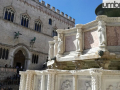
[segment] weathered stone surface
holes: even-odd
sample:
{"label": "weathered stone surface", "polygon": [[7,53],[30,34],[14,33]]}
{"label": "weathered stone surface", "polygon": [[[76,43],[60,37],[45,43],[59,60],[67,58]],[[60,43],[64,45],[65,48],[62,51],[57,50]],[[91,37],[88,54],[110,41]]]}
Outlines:
{"label": "weathered stone surface", "polygon": [[72,36],[66,36],[65,39],[65,48],[66,50],[65,49],[66,52],[71,51],[76,51],[76,36],[74,35]]}
{"label": "weathered stone surface", "polygon": [[98,47],[99,45],[98,33],[97,30],[93,30],[91,31],[85,32],[84,35],[84,49],[88,49]]}
{"label": "weathered stone surface", "polygon": [[107,36],[107,45],[110,46],[120,46],[120,26],[107,26],[107,32],[106,30]]}

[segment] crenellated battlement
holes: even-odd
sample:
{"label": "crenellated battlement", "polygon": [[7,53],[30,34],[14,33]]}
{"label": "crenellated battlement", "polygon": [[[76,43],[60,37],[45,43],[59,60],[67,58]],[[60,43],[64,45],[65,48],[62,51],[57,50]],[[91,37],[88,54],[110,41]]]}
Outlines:
{"label": "crenellated battlement", "polygon": [[75,19],[70,16],[69,15],[69,18],[67,14],[64,15],[64,12],[60,12],[60,10],[59,9],[55,9],[55,7],[54,7],[49,4],[46,4],[45,6],[45,2],[42,0],[40,3],[41,5],[49,9],[50,9],[60,15],[66,18],[67,19],[68,19],[73,22],[75,23]]}

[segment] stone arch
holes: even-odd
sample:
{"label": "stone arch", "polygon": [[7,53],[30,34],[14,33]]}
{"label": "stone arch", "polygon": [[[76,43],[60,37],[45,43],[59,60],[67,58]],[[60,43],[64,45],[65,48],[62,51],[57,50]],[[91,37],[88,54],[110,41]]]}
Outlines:
{"label": "stone arch", "polygon": [[11,63],[12,67],[14,63],[14,58],[16,53],[21,50],[23,54],[25,57],[25,66],[24,64],[25,67],[24,68],[25,70],[28,69],[30,63],[31,53],[30,53],[28,48],[26,46],[22,45],[17,45],[19,46],[15,46],[11,51],[11,54],[10,54],[12,58],[10,59],[12,60]]}

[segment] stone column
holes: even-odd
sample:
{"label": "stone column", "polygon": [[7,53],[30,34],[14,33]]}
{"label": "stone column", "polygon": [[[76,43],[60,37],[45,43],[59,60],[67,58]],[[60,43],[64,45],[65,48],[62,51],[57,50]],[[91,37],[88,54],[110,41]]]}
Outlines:
{"label": "stone column", "polygon": [[41,82],[42,80],[41,86],[41,90],[42,90],[46,89],[44,88],[45,84],[45,75],[43,73],[42,78]]}
{"label": "stone column", "polygon": [[54,41],[49,41],[49,58],[47,59],[51,60],[54,56]]}
{"label": "stone column", "polygon": [[20,72],[21,77],[20,80],[20,85],[19,90],[25,90],[26,80],[26,73],[24,72]]}
{"label": "stone column", "polygon": [[77,90],[77,75],[74,75],[73,78],[73,90]]}
{"label": "stone column", "polygon": [[94,69],[92,70],[90,70],[91,80],[91,82],[92,90],[101,90],[101,81],[102,71],[101,73],[100,69],[95,69],[97,70]]}
{"label": "stone column", "polygon": [[51,77],[51,83],[52,81],[51,86],[51,90],[55,90],[55,84],[54,86],[55,82],[55,74],[52,74]]}
{"label": "stone column", "polygon": [[54,36],[54,44],[55,42],[54,47],[54,57],[57,55],[58,51],[58,37],[56,36]]}
{"label": "stone column", "polygon": [[83,48],[83,41],[82,30],[82,26],[84,25],[79,24],[77,25],[76,26],[77,30],[76,37],[76,51],[78,54],[82,54]]}
{"label": "stone column", "polygon": [[96,18],[98,22],[98,31],[99,43],[99,47],[104,49],[105,48],[106,48],[107,41],[106,40],[106,23],[105,22],[107,18],[107,16],[103,15],[101,15]]}
{"label": "stone column", "polygon": [[47,90],[51,90],[51,82],[52,84],[51,79],[51,74],[48,74],[48,81],[47,86]]}
{"label": "stone column", "polygon": [[34,76],[34,72],[32,71],[26,71],[27,75],[26,84],[26,89],[24,90],[33,90],[33,84]]}

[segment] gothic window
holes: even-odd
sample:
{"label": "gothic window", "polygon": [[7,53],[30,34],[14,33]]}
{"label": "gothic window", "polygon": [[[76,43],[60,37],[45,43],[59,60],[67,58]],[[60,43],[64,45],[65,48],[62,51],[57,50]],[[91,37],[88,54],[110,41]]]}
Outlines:
{"label": "gothic window", "polygon": [[36,61],[36,65],[38,62],[38,56],[37,54]]}
{"label": "gothic window", "polygon": [[7,7],[5,10],[4,19],[9,20],[7,21],[12,21],[13,23],[14,18],[14,14],[15,12],[12,7]]}
{"label": "gothic window", "polygon": [[2,59],[6,58],[5,57],[5,54],[6,50],[4,48],[3,50]]}
{"label": "gothic window", "polygon": [[10,50],[3,48],[5,49],[1,48],[0,49],[0,59],[4,59],[7,60],[8,59],[9,51]]}
{"label": "gothic window", "polygon": [[32,63],[34,63],[34,53],[32,56]]}
{"label": "gothic window", "polygon": [[53,30],[53,36],[52,34],[53,38],[55,36],[57,36],[57,34],[56,30]]}
{"label": "gothic window", "polygon": [[34,63],[35,65],[36,62],[36,56],[35,54]]}
{"label": "gothic window", "polygon": [[49,25],[52,25],[52,19],[49,19]]}
{"label": "gothic window", "polygon": [[22,15],[21,24],[23,26],[28,27],[29,21],[29,16],[27,15]]}
{"label": "gothic window", "polygon": [[41,21],[39,20],[38,20],[36,21],[35,22],[35,31],[41,32],[41,27],[42,29],[41,25]]}
{"label": "gothic window", "polygon": [[32,63],[34,64],[38,64],[38,60],[39,56],[34,54],[32,56]]}
{"label": "gothic window", "polygon": [[0,48],[0,60],[2,57],[2,48]]}
{"label": "gothic window", "polygon": [[5,58],[7,61],[8,57],[9,51],[8,49],[6,51]]}

